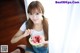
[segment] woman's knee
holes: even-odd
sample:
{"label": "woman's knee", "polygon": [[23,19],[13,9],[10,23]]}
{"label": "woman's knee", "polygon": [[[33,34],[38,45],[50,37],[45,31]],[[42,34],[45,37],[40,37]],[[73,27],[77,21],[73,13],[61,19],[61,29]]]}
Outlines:
{"label": "woman's knee", "polygon": [[26,45],[19,45],[16,47],[20,47],[24,49],[26,48]]}
{"label": "woman's knee", "polygon": [[25,53],[25,51],[26,45],[18,45],[15,50],[10,53]]}
{"label": "woman's knee", "polygon": [[21,53],[19,49],[17,49],[11,52],[12,53]]}

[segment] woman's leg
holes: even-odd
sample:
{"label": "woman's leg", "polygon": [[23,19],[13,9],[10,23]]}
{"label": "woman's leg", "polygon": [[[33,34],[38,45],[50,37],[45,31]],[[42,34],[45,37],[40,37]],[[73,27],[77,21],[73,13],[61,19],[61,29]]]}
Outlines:
{"label": "woman's leg", "polygon": [[16,49],[10,53],[25,53],[25,51],[26,45],[18,45]]}
{"label": "woman's leg", "polygon": [[12,53],[20,53],[20,49],[17,49],[11,52]]}
{"label": "woman's leg", "polygon": [[16,49],[17,50],[15,50],[10,53],[33,53],[31,49],[27,47],[25,46],[27,45],[18,45]]}

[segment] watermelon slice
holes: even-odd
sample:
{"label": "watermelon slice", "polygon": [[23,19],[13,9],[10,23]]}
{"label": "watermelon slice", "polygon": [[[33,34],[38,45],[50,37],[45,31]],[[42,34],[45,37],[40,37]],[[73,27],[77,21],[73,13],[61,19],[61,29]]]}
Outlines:
{"label": "watermelon slice", "polygon": [[37,47],[40,47],[44,45],[42,42],[44,41],[44,36],[38,35],[31,37],[29,39],[30,44]]}

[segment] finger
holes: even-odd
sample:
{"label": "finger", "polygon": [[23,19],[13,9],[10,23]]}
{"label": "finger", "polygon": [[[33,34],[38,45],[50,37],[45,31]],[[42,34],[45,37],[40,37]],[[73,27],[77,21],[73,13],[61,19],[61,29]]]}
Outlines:
{"label": "finger", "polygon": [[48,41],[44,41],[44,44],[48,44]]}
{"label": "finger", "polygon": [[32,30],[32,29],[29,29],[29,33],[31,36]]}

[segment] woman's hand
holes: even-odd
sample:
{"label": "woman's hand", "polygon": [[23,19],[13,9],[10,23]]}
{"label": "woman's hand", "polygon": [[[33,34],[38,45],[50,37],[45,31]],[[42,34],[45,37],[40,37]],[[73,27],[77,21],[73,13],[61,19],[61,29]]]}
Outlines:
{"label": "woman's hand", "polygon": [[44,47],[48,47],[48,41],[44,41],[44,43],[43,41]]}
{"label": "woman's hand", "polygon": [[42,43],[47,44],[48,44],[48,41],[45,41]]}
{"label": "woman's hand", "polygon": [[31,34],[31,30],[29,28],[28,31],[27,29],[23,35],[23,37],[25,37]]}

